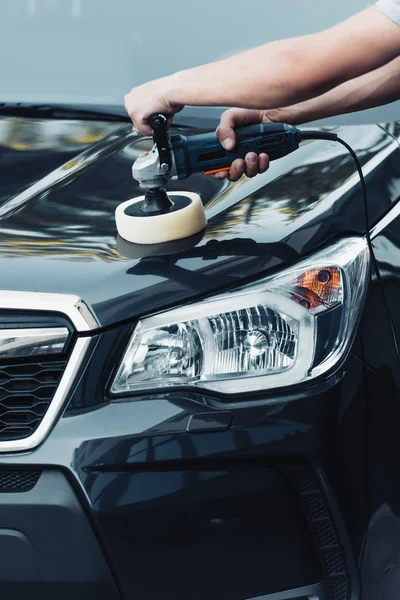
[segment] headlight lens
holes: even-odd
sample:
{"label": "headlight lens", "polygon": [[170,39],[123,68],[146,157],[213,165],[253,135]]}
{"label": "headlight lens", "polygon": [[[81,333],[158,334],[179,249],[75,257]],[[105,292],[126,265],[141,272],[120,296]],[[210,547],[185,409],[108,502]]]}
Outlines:
{"label": "headlight lens", "polygon": [[336,365],[344,358],[353,340],[368,282],[369,256],[368,246],[364,238],[348,238],[318,253],[292,268],[262,281],[213,298],[146,318],[139,322],[119,368],[111,389],[113,394],[180,386],[200,387],[226,394],[235,394],[298,384],[322,374]]}

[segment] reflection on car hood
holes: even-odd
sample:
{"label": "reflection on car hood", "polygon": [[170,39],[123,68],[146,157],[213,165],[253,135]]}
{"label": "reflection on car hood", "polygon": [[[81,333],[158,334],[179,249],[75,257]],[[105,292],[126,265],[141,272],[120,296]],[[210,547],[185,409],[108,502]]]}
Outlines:
{"label": "reflection on car hood", "polygon": [[[140,152],[149,147],[151,140],[133,135],[130,127],[116,123],[42,120],[0,119],[0,272],[2,289],[73,293],[82,297],[93,308],[102,326],[128,319],[233,286],[294,262],[301,256],[343,234],[364,232],[365,224],[358,180],[351,158],[341,146],[319,141],[306,144],[297,152],[274,163],[266,174],[232,184],[201,175],[170,185],[170,190],[187,190],[200,192],[210,224],[202,238],[193,241],[194,247],[171,247],[165,256],[139,256],[137,250],[117,239],[114,212],[120,202],[140,194],[137,184],[132,180],[131,165]],[[398,180],[394,158],[399,146],[380,126],[345,127],[339,132],[356,150],[368,175],[370,222],[375,222],[398,196]]]}

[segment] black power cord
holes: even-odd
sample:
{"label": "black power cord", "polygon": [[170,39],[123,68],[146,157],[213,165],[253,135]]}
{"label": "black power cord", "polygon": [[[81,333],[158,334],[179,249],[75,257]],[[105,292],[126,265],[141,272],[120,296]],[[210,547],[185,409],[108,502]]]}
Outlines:
{"label": "black power cord", "polygon": [[339,143],[346,148],[353,159],[359,175],[362,191],[363,203],[365,219],[366,235],[366,239],[372,259],[373,258],[371,239],[370,240],[369,221],[369,217],[367,193],[365,181],[360,162],[355,152],[348,143],[334,133],[319,131],[301,131],[301,140],[320,140],[333,141]]}
{"label": "black power cord", "polygon": [[[361,165],[355,152],[349,144],[335,134],[327,132],[311,131],[301,131],[301,140],[325,140],[337,142],[344,146],[348,151],[352,157],[356,166],[359,175],[362,191],[363,202],[365,218],[366,235],[366,239],[375,273],[383,291],[382,283],[379,270],[375,258],[372,247],[369,228],[369,217],[367,191],[364,177]],[[369,463],[370,459],[369,455],[370,419],[371,411],[369,394],[367,388],[366,393],[366,441],[364,451],[364,457],[366,472],[366,491],[365,489],[367,509],[368,511],[370,506],[369,481]],[[367,533],[365,533],[360,550],[358,563],[361,572],[361,569],[366,549],[367,539]],[[393,324],[390,318],[389,321],[391,325],[393,338],[397,350],[397,342]],[[390,314],[385,294],[383,294],[383,298],[386,308],[388,314]],[[360,585],[362,591],[363,583],[362,578],[360,576]]]}

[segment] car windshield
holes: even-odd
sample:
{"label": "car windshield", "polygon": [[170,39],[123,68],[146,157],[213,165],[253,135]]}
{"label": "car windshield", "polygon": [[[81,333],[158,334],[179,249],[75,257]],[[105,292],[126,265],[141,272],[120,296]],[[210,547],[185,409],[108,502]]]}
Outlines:
{"label": "car windshield", "polygon": [[[0,102],[25,102],[106,105],[123,105],[124,94],[132,87],[154,78],[185,68],[221,58],[238,51],[276,39],[306,34],[325,28],[366,7],[366,0],[337,0],[330,2],[315,0],[253,0],[249,5],[233,0],[125,0],[3,0],[0,4],[0,65],[1,81]],[[341,118],[346,122],[374,122],[396,119],[400,107],[396,104],[361,115]]]}

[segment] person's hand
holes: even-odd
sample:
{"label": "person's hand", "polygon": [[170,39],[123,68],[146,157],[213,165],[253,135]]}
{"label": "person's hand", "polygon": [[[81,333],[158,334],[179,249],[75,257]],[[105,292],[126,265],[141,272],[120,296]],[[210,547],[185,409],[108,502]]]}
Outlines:
{"label": "person's hand", "polygon": [[155,80],[140,86],[133,89],[124,97],[125,107],[136,128],[144,135],[153,135],[153,131],[147,120],[155,113],[162,113],[168,117],[168,126],[170,126],[174,115],[185,107],[171,101],[169,91],[171,87],[169,82],[169,78]]}
{"label": "person's hand", "polygon": [[[221,143],[226,150],[231,150],[235,147],[236,141],[235,129],[242,126],[260,123],[273,122],[271,118],[268,116],[267,111],[249,109],[233,108],[226,111],[222,114],[220,124],[217,129],[217,134]],[[269,158],[267,154],[263,153],[258,156],[255,152],[251,152],[246,155],[245,159],[238,159],[234,160],[229,171],[224,171],[214,174],[214,177],[221,180],[227,178],[231,181],[237,181],[244,174],[251,178],[260,173],[264,173],[269,167]]]}

